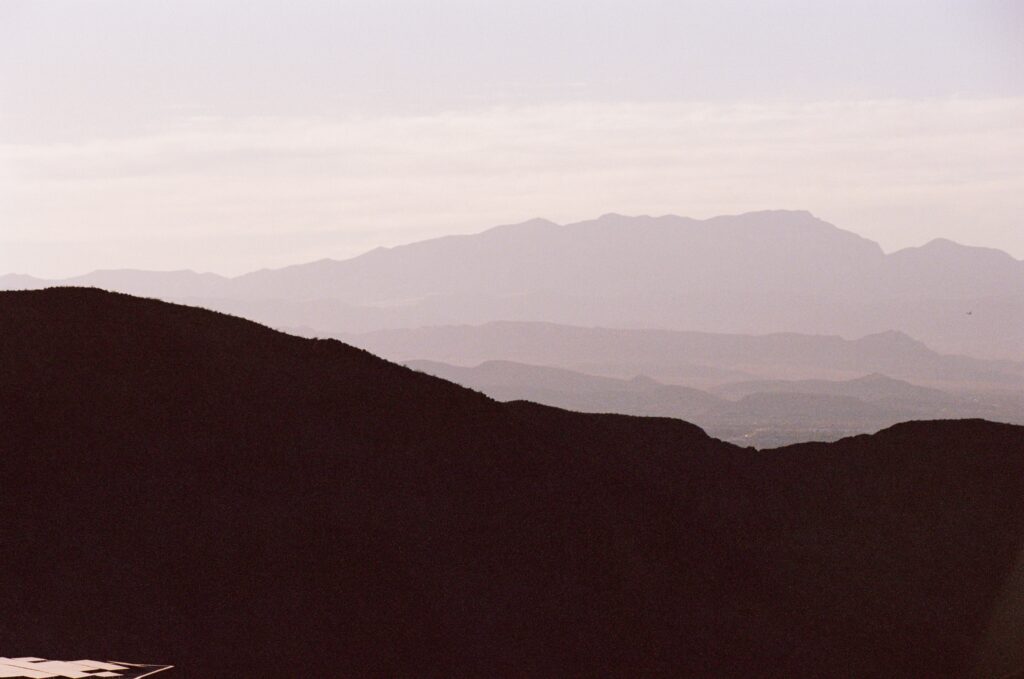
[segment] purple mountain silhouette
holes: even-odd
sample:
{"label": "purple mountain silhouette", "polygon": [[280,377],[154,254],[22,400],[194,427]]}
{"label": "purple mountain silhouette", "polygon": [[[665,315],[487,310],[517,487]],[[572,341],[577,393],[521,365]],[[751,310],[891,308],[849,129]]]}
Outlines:
{"label": "purple mountain silhouette", "polygon": [[905,420],[977,417],[1024,425],[1024,392],[949,392],[916,385],[875,373],[850,380],[767,380],[729,383],[714,389],[714,394],[683,386],[664,384],[645,376],[623,379],[591,375],[556,367],[531,365],[507,361],[487,361],[472,367],[422,360],[406,362],[407,366],[460,384],[502,401],[526,400],[577,411],[680,418],[696,423],[715,437],[745,446],[770,447],[808,441],[829,441],[855,434],[872,432]]}
{"label": "purple mountain silhouette", "polygon": [[645,374],[664,382],[706,387],[756,379],[849,379],[877,372],[918,383],[961,388],[1024,389],[1024,364],[940,354],[900,332],[887,332],[850,340],[838,337],[787,333],[755,336],[652,330],[611,329],[537,323],[498,322],[475,326],[445,326],[388,330],[342,336],[345,340],[392,360],[405,361],[421,359],[466,365],[494,359],[560,367],[623,379]]}
{"label": "purple mountain silhouette", "polygon": [[[769,211],[699,220],[677,217],[628,217],[612,214],[594,220],[565,225],[539,220],[498,227],[473,235],[444,237],[392,248],[379,248],[346,261],[325,260],[274,270],[262,270],[231,279],[191,272],[100,272],[60,282],[192,302],[246,316],[277,327],[305,327],[324,333],[501,320],[525,320],[588,325],[646,327],[748,334],[794,332],[854,337],[890,330],[902,331],[941,351],[1024,360],[1024,263],[1000,251],[959,245],[943,239],[886,255],[877,244],[800,211]],[[11,289],[49,286],[55,282],[5,276],[0,285]]]}

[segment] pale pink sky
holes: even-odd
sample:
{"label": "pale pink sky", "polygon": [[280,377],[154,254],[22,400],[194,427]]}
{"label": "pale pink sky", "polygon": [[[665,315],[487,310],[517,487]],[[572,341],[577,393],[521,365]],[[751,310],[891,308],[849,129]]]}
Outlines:
{"label": "pale pink sky", "polygon": [[538,217],[571,222],[605,213],[709,215],[770,208],[805,209],[894,249],[941,237],[1000,248],[1024,259],[1024,10],[1012,1],[715,2],[511,1],[288,2],[192,1],[161,2],[16,0],[0,4],[0,271],[57,276],[110,267],[187,268],[232,273],[329,256],[342,258],[373,247]]}

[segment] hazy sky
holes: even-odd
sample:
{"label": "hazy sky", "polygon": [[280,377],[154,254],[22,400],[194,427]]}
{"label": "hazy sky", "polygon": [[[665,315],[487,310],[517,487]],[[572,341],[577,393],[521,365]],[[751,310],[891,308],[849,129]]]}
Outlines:
{"label": "hazy sky", "polygon": [[55,276],[113,267],[186,268],[232,273],[330,256],[346,257],[374,247],[542,216],[564,223],[610,213],[705,216],[769,208],[809,209],[825,219],[879,241],[889,250],[940,237],[1002,248],[1024,259],[1024,4],[1015,0],[758,1],[431,1],[0,0],[0,271]]}

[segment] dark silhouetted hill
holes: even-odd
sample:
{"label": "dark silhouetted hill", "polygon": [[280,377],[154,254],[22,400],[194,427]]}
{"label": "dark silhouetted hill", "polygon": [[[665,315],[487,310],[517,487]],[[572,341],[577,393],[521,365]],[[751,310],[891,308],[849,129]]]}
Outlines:
{"label": "dark silhouetted hill", "polygon": [[828,445],[804,445],[762,453],[723,444],[683,421],[574,413],[526,403],[505,404],[334,341],[301,339],[213,312],[86,289],[0,293],[0,532],[5,556],[0,579],[0,647],[6,655],[119,658],[172,665],[187,677],[472,676],[947,677],[1018,669],[1003,653],[1021,646],[1020,593],[1015,587],[1024,530],[1024,428],[978,421],[916,422]]}

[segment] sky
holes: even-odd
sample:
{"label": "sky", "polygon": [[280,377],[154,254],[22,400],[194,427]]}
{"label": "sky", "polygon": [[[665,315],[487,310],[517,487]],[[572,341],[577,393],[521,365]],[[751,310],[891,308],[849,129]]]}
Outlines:
{"label": "sky", "polygon": [[59,278],[102,268],[191,269],[229,274],[329,257],[345,258],[375,247],[544,217],[564,224],[610,213],[703,217],[772,208],[808,209],[827,221],[878,241],[888,252],[942,237],[1024,255],[1024,4],[1015,0],[755,1],[383,0],[0,0],[0,271]]}

